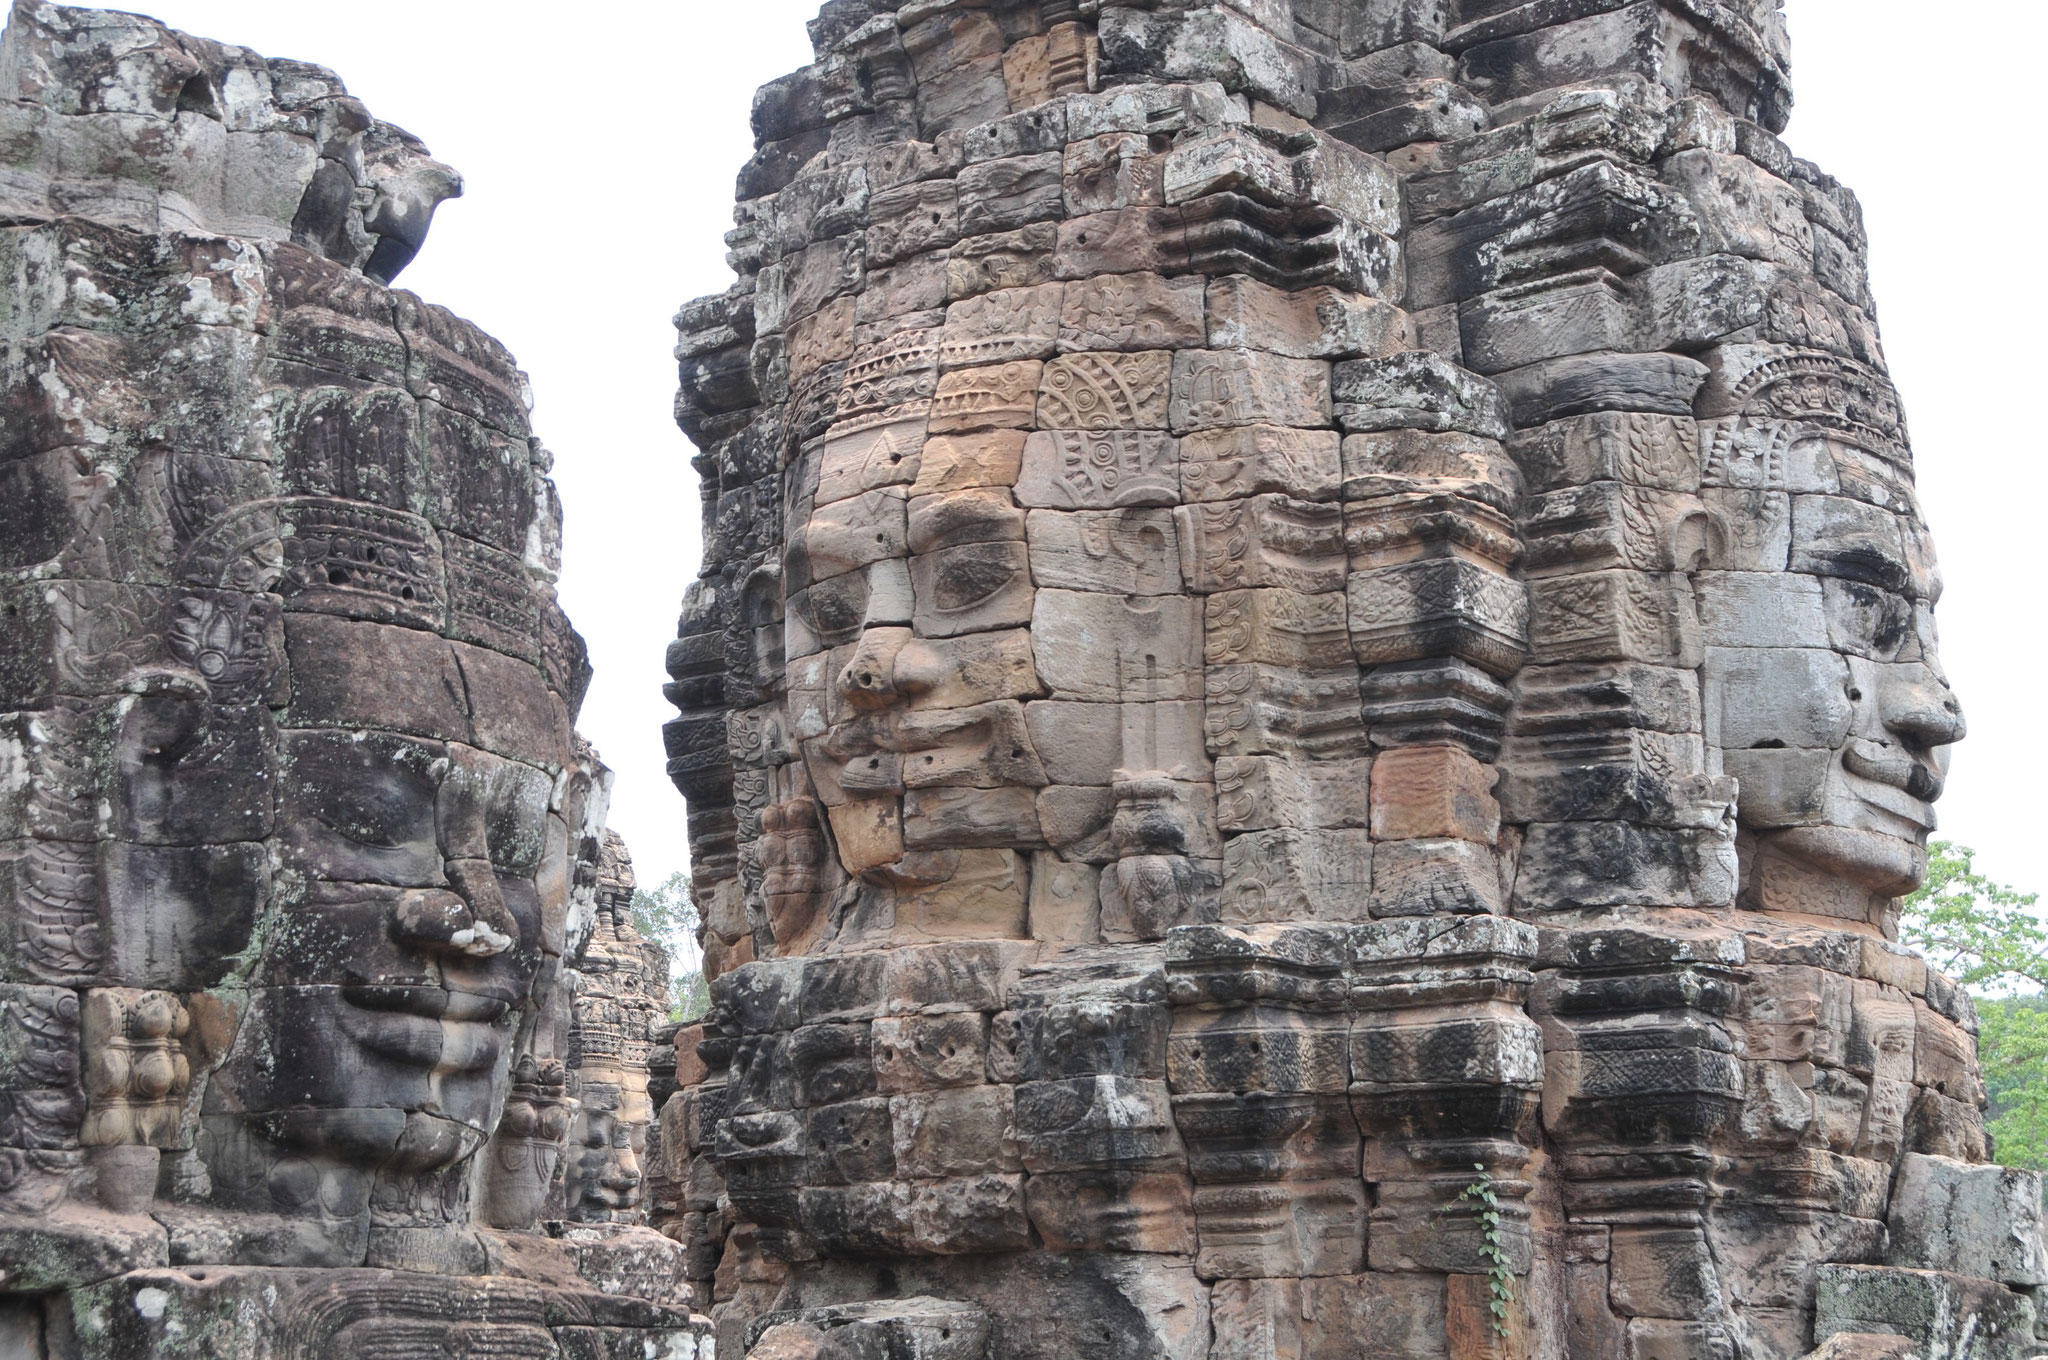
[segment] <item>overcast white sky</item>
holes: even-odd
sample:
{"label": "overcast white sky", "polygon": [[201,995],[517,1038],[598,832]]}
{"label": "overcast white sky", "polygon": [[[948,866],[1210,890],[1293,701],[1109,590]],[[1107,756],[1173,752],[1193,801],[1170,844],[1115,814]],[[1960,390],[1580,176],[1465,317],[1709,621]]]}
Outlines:
{"label": "overcast white sky", "polygon": [[[534,381],[537,428],[553,452],[568,515],[564,604],[589,641],[598,673],[581,725],[619,774],[612,815],[647,882],[686,866],[682,801],[662,773],[663,651],[698,556],[696,477],[671,419],[673,314],[681,301],[728,285],[723,244],[735,172],[751,149],[746,120],[754,87],[809,60],[805,24],[818,0],[618,0],[591,6],[471,0],[356,0],[342,8],[290,0],[159,0],[146,11],[183,30],[333,67],[378,116],[407,127],[468,178],[468,196],[443,208],[424,252],[400,283],[480,323],[511,346]],[[2044,611],[2037,552],[2048,538],[2041,328],[2048,316],[2038,219],[2044,164],[2034,83],[2011,55],[2048,50],[2048,7],[2035,0],[1975,0],[1943,25],[1924,0],[1790,0],[1798,106],[1787,141],[1861,193],[1873,242],[1873,277],[1892,368],[1912,422],[1924,497],[1950,587],[1940,613],[1948,669],[1968,714],[1972,735],[1957,751],[1939,833],[1980,850],[1980,868],[2024,888],[2048,890],[2048,829],[2034,804],[2043,752]]]}

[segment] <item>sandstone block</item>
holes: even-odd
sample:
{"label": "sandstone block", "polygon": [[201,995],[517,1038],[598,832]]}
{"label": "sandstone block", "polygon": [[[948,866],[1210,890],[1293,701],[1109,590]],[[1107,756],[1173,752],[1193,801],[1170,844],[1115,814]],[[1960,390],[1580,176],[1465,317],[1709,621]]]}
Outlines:
{"label": "sandstone block", "polygon": [[1211,667],[1252,664],[1312,670],[1339,669],[1351,661],[1345,600],[1336,592],[1308,593],[1284,587],[1223,591],[1209,595],[1205,603],[1205,662]]}
{"label": "sandstone block", "polygon": [[[1077,23],[1055,24],[1049,33],[1014,43],[1004,54],[1004,74],[1012,108],[1029,109],[1071,89],[1082,89],[1093,83],[1091,77],[1096,61],[1097,36]],[[1056,104],[1048,107],[1064,114],[1064,107]]]}
{"label": "sandstone block", "polygon": [[935,179],[912,182],[874,194],[869,203],[865,253],[867,263],[878,268],[953,244],[962,233],[956,184],[952,179]]}
{"label": "sandstone block", "polygon": [[1719,832],[1642,827],[1616,822],[1540,824],[1529,828],[1514,888],[1514,904],[1534,910],[1553,910],[1564,906],[1641,902],[1710,904],[1732,900],[1737,877],[1733,845]]}
{"label": "sandstone block", "polygon": [[1359,748],[1363,740],[1355,665],[1305,672],[1257,664],[1210,667],[1205,676],[1206,709],[1204,717],[1206,745],[1217,757],[1277,754],[1297,759],[1330,757]]}
{"label": "sandstone block", "polygon": [[1290,828],[1251,832],[1230,838],[1225,844],[1220,920],[1230,924],[1308,920],[1350,921],[1366,919],[1372,890],[1374,847],[1364,830],[1294,830]]}
{"label": "sandstone block", "polygon": [[1099,870],[1092,865],[1066,862],[1051,852],[1039,852],[1033,855],[1028,913],[1032,938],[1056,945],[1082,945],[1095,943],[1099,938]]}
{"label": "sandstone block", "polygon": [[1363,827],[1368,824],[1370,759],[1359,757],[1302,762],[1269,755],[1220,756],[1216,763],[1219,826],[1227,832],[1285,827],[1316,828]]}
{"label": "sandstone block", "polygon": [[1507,402],[1494,385],[1426,351],[1408,351],[1381,358],[1354,360],[1336,364],[1331,374],[1331,396],[1338,425],[1351,433],[1405,428],[1440,431],[1459,431],[1487,438],[1504,439],[1510,431]]}
{"label": "sandstone block", "polygon": [[1462,659],[1499,678],[1520,668],[1531,632],[1529,593],[1521,583],[1473,562],[1452,557],[1386,566],[1350,575],[1347,586],[1353,644],[1360,663],[1372,665],[1445,656]]}
{"label": "sandstone block", "polygon": [[887,487],[912,484],[918,478],[926,432],[925,420],[921,417],[877,425],[827,439],[820,454],[816,504],[828,504]]}
{"label": "sandstone block", "polygon": [[1285,203],[1299,196],[1294,164],[1286,154],[1253,136],[1249,129],[1228,128],[1178,144],[1165,161],[1165,186],[1168,203],[1180,203],[1219,191],[1236,190],[1267,202]]}
{"label": "sandstone block", "polygon": [[1132,132],[1112,132],[1071,141],[1064,150],[1063,185],[1067,217],[1072,218],[1115,211],[1134,206],[1163,206],[1163,162],[1148,136]]}
{"label": "sandstone block", "polygon": [[956,146],[963,166],[1008,157],[1037,154],[1062,149],[1067,139],[1067,123],[1064,103],[1035,100],[1017,106],[1019,112],[965,129],[943,133],[939,139],[950,148]]}
{"label": "sandstone block", "polygon": [[1169,1169],[1181,1152],[1165,1082],[1113,1076],[1092,1076],[1061,1080],[1026,1082],[1015,1087],[1014,1130],[1026,1170],[1036,1173],[1094,1168]]}
{"label": "sandstone block", "polygon": [[1167,426],[1169,379],[1177,357],[1167,351],[1139,351],[1127,353],[1109,352],[1066,353],[1046,363],[1037,412],[1040,430],[1100,432],[1135,430],[1164,430]]}
{"label": "sandstone block", "polygon": [[939,350],[939,365],[946,370],[1052,357],[1058,346],[1058,332],[1064,286],[1057,283],[1028,288],[1002,289],[959,300],[949,305]]}
{"label": "sandstone block", "polygon": [[1181,854],[1125,853],[1105,869],[1099,886],[1101,931],[1105,942],[1127,943],[1161,939],[1180,927],[1217,920],[1221,864],[1213,859],[1197,859]]}
{"label": "sandstone block", "polygon": [[1916,1269],[1938,1269],[2027,1288],[2042,1283],[2048,1260],[2043,1254],[2039,1175],[1992,1165],[1972,1165],[1910,1152],[1903,1157],[1893,1183],[1886,1263]]}
{"label": "sandstone block", "polygon": [[1246,349],[1227,350],[1182,350],[1173,358],[1172,425],[1177,432],[1211,428],[1263,424],[1315,428],[1330,422],[1330,366],[1316,359],[1298,359]]}
{"label": "sandstone block", "polygon": [[1191,591],[1200,594],[1264,586],[1308,594],[1339,591],[1344,585],[1347,561],[1343,547],[1341,510],[1335,505],[1270,494],[1235,500],[1206,502],[1181,507],[1173,512],[1177,524],[1182,573]]}
{"label": "sandstone block", "polygon": [[1044,765],[1049,779],[1053,784],[1109,786],[1121,758],[1122,706],[1110,703],[1082,703],[1050,701],[1026,705],[1026,719],[1032,742]]}
{"label": "sandstone block", "polygon": [[1031,571],[1038,586],[1132,595],[1175,595],[1183,590],[1178,539],[1173,514],[1166,509],[1125,509],[1098,511],[1033,510],[1029,520]]}
{"label": "sandstone block", "polygon": [[1219,501],[1271,492],[1312,500],[1326,500],[1336,496],[1341,473],[1340,438],[1334,431],[1297,429],[1280,425],[1262,424],[1189,431],[1179,442],[1181,460],[1180,475],[1182,495],[1189,501]]}
{"label": "sandstone block", "polygon": [[1798,190],[1745,157],[1719,154],[1703,149],[1682,152],[1665,163],[1664,177],[1684,194],[1700,217],[1705,249],[1809,269],[1814,257],[1814,236]]}
{"label": "sandstone block", "polygon": [[1522,473],[1498,441],[1460,432],[1397,429],[1345,437],[1342,446],[1342,495],[1348,501],[1376,500],[1386,497],[1448,493],[1463,496],[1504,512],[1513,510],[1523,497]]}
{"label": "sandstone block", "polygon": [[876,1019],[871,1040],[878,1090],[886,1094],[977,1084],[982,1081],[986,1060],[986,1018],[976,1013]]}
{"label": "sandstone block", "polygon": [[1029,788],[992,788],[988,789],[954,788],[919,789],[906,793],[903,804],[903,834],[905,847],[912,849],[942,849],[1034,847],[1039,841],[1035,796]]}
{"label": "sandstone block", "polygon": [[1026,1180],[1026,1205],[1033,1227],[1052,1250],[1142,1252],[1190,1256],[1196,1250],[1191,1185],[1185,1174],[1111,1169],[1041,1173]]}
{"label": "sandstone block", "polygon": [[914,555],[975,543],[1016,542],[1025,540],[1025,514],[1015,507],[1007,491],[1000,488],[979,488],[911,499],[907,503],[907,544]]}
{"label": "sandstone block", "polygon": [[1381,753],[1372,764],[1372,839],[1381,840],[1462,840],[1491,845],[1501,830],[1501,810],[1493,798],[1494,772],[1455,746],[1405,746]]}
{"label": "sandstone block", "polygon": [[815,1184],[842,1185],[887,1180],[896,1175],[888,1100],[873,1098],[815,1105],[805,1112],[805,1139],[815,1151],[807,1163],[806,1178]]}
{"label": "sandstone block", "polygon": [[1689,417],[1630,412],[1604,412],[1570,418],[1517,433],[1513,442],[1519,463],[1529,471],[1532,490],[1609,480],[1676,491],[1691,491],[1699,487],[1701,442],[1697,426]]}
{"label": "sandstone block", "polygon": [[1496,386],[1509,405],[1515,425],[1526,427],[1584,413],[1602,411],[1648,412],[1682,416],[1693,413],[1693,399],[1708,374],[1703,364],[1684,355],[1663,354],[1596,353],[1547,360],[1493,375]]}
{"label": "sandstone block", "polygon": [[1059,233],[1053,223],[1039,222],[1015,230],[965,238],[957,242],[946,255],[946,298],[957,300],[991,290],[1034,286],[1052,279],[1052,256],[1058,244]]}
{"label": "sandstone block", "polygon": [[1169,279],[1149,273],[1096,276],[1067,284],[1059,328],[1059,348],[1065,351],[1157,351],[1199,346],[1205,343],[1203,281],[1197,276]]}
{"label": "sandstone block", "polygon": [[916,630],[926,637],[944,637],[1029,623],[1033,599],[1028,563],[1028,550],[1022,542],[965,545],[917,555],[911,559],[910,570],[916,601]]}
{"label": "sandstone block", "polygon": [[1054,150],[1034,155],[1009,157],[965,166],[957,178],[961,234],[976,235],[1014,230],[1030,223],[1059,218],[1063,213],[1062,154]]}
{"label": "sandstone block", "polygon": [[1075,281],[1134,270],[1180,272],[1190,264],[1185,237],[1184,213],[1180,208],[1136,205],[1069,219],[1059,224],[1057,253],[1049,264],[1054,277]]}
{"label": "sandstone block", "polygon": [[894,1159],[901,1175],[908,1177],[954,1176],[1017,1171],[1020,1165],[1010,1130],[1014,1088],[1002,1085],[987,1085],[895,1095],[890,1101],[894,1139]]}
{"label": "sandstone block", "polygon": [[891,936],[899,943],[939,940],[985,941],[1025,938],[1028,863],[1018,849],[961,848],[959,842],[995,840],[1005,846],[1028,845],[1037,837],[1035,818],[1026,836],[1010,834],[1023,828],[1009,820],[988,824],[980,831],[959,828],[982,810],[1003,818],[1013,818],[1017,801],[1030,801],[1031,789],[1012,790],[929,790],[906,795],[904,821],[907,841],[913,829],[919,843],[908,848],[920,856],[905,863],[905,877],[912,880],[897,889]]}
{"label": "sandstone block", "polygon": [[915,496],[981,487],[1006,487],[1017,483],[1026,435],[1022,430],[988,430],[969,435],[941,435],[927,439],[917,462],[917,472],[909,494]]}
{"label": "sandstone block", "polygon": [[[1960,1360],[1973,1352],[1990,1360],[2019,1360],[2033,1352],[2034,1309],[2029,1299],[1992,1284],[1946,1273],[1867,1266],[1822,1265],[1818,1270],[1814,1335],[1823,1341],[1840,1333],[1884,1333],[1911,1338],[1924,1360]],[[1960,1334],[1984,1339],[1964,1350],[1953,1343]]]}
{"label": "sandstone block", "polygon": [[[1115,799],[1110,788],[1100,785],[1054,785],[1038,791],[1037,808],[1044,841],[1064,860],[1095,866],[1108,864],[1117,857],[1109,835]],[[1088,916],[1093,919],[1096,913],[1091,909]]]}
{"label": "sandstone block", "polygon": [[1324,286],[1289,292],[1241,275],[1210,280],[1207,297],[1208,346],[1218,349],[1249,349],[1302,359],[1348,359],[1379,358],[1413,348],[1409,324],[1402,310],[1386,302]]}
{"label": "sandstone block", "polygon": [[1036,593],[1032,630],[1040,675],[1056,697],[1089,702],[1149,701],[1200,698],[1202,629],[1199,602],[1187,597],[1124,597],[1043,588]]}
{"label": "sandstone block", "polygon": [[1374,881],[1369,899],[1371,916],[1433,916],[1443,914],[1501,913],[1505,909],[1498,865],[1490,845],[1467,839],[1417,839],[1388,841],[1374,848]]}
{"label": "sandstone block", "polygon": [[1089,997],[1055,1000],[998,1014],[991,1022],[990,1078],[1015,1083],[1082,1077],[1098,1073],[1150,1080],[1165,1078],[1166,1046],[1171,1017],[1161,991],[1135,997]]}
{"label": "sandstone block", "polygon": [[1221,1279],[1212,1287],[1211,1316],[1216,1360],[1319,1360],[1447,1360],[1444,1280],[1435,1275],[1376,1272],[1305,1278]]}
{"label": "sandstone block", "polygon": [[944,250],[933,250],[884,267],[871,268],[855,303],[855,325],[901,326],[929,326],[941,319],[947,296],[947,258]]}
{"label": "sandstone block", "polygon": [[1007,363],[959,369],[941,375],[930,405],[929,430],[934,435],[1003,428],[1029,429],[1034,418],[1042,366],[1037,360],[1019,360]]}
{"label": "sandstone block", "polygon": [[1179,500],[1178,444],[1170,435],[1154,430],[1113,429],[1109,430],[1040,430],[1031,434],[1023,449],[1022,470],[1016,480],[1015,495],[1022,505],[1066,510],[1126,506],[1172,506]]}

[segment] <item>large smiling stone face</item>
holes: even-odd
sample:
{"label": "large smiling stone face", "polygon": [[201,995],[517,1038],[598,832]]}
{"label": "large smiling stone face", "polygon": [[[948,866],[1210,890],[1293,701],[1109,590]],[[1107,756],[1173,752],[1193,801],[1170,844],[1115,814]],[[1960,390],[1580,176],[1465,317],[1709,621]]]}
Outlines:
{"label": "large smiling stone face", "polygon": [[1963,713],[1942,672],[1933,617],[1941,582],[1917,500],[1895,398],[1882,375],[1825,355],[1737,350],[1707,397],[1730,411],[1707,427],[1707,490],[1723,515],[1694,583],[1705,643],[1703,674],[1709,756],[1739,781],[1738,818],[1754,839],[1746,876],[1754,905],[1770,910],[1876,920],[1885,900],[1911,892],[1921,881],[1951,745],[1964,735]]}
{"label": "large smiling stone face", "polygon": [[[9,415],[0,552],[0,691],[6,984],[45,988],[51,1061],[84,1036],[90,1082],[37,1077],[37,1126],[0,1131],[16,1165],[5,1192],[44,1205],[102,1184],[102,1197],[146,1204],[159,1178],[170,1201],[300,1223],[263,1251],[284,1259],[359,1260],[372,1201],[390,1222],[466,1220],[465,1164],[498,1122],[516,1049],[561,969],[574,854],[603,818],[602,774],[571,735],[588,667],[552,593],[559,533],[547,456],[531,438],[524,379],[502,346],[458,318],[388,286],[457,180],[405,133],[372,120],[328,72],[182,36],[134,16],[22,6],[7,45],[24,161],[1,247],[10,330],[0,378]],[[138,147],[51,200],[72,132]],[[220,178],[232,158],[266,169]],[[175,1037],[182,1064],[155,1052]]]}

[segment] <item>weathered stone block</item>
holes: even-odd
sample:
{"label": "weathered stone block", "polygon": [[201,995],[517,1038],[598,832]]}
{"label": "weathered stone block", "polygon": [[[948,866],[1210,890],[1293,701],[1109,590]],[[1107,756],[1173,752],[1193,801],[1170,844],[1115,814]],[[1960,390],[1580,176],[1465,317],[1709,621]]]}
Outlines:
{"label": "weathered stone block", "polygon": [[1176,432],[1257,424],[1315,428],[1330,421],[1330,366],[1317,359],[1294,359],[1250,349],[1181,350],[1173,359],[1172,424]]}
{"label": "weathered stone block", "polygon": [[2039,1286],[2048,1263],[2043,1256],[2039,1176],[1998,1166],[1976,1166],[1910,1152],[1903,1157],[1893,1183],[1886,1263],[1901,1267],[1944,1270],[2019,1287]]}
{"label": "weathered stone block", "polygon": [[2034,1350],[2034,1308],[2027,1298],[1990,1283],[1943,1272],[1867,1266],[1822,1265],[1817,1273],[1814,1335],[1823,1341],[1840,1333],[1875,1333],[1911,1337],[1926,1360],[2018,1360]]}
{"label": "weathered stone block", "polygon": [[1461,749],[1448,746],[1401,747],[1381,753],[1374,762],[1372,774],[1372,833],[1375,840],[1460,839],[1490,845],[1499,834],[1500,812],[1490,792],[1496,775]]}
{"label": "weathered stone block", "polygon": [[1066,351],[1152,351],[1199,347],[1205,343],[1203,280],[1198,277],[1167,279],[1156,274],[1138,273],[1100,276],[1067,284],[1059,331],[1059,347]]}

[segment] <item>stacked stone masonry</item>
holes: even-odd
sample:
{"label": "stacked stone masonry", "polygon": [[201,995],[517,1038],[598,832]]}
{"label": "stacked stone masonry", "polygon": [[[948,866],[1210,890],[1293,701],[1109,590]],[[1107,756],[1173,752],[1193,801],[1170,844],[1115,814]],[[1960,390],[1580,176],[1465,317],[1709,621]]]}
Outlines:
{"label": "stacked stone masonry", "polygon": [[[684,794],[713,1011],[676,1035],[677,1074],[650,1153],[659,1226],[682,1241],[727,1355],[1222,1360],[1782,1360],[2034,1356],[2042,1258],[2038,1180],[1991,1163],[1969,997],[1894,941],[1962,718],[1934,653],[1938,577],[1876,328],[1855,197],[1779,141],[1790,110],[1784,17],[1766,0],[830,0],[810,27],[817,60],[758,93],[730,248],[738,283],[681,311],[679,423],[699,450],[706,554],[669,654],[668,770]],[[1484,1184],[1500,1207],[1490,1236],[1465,1191]]]}
{"label": "stacked stone masonry", "polygon": [[501,345],[466,322],[390,285],[461,180],[406,132],[372,118],[330,71],[189,37],[140,17],[19,0],[0,46],[0,786],[0,1357],[51,1360],[518,1357],[522,1360],[712,1360],[712,1323],[693,1312],[682,1247],[645,1223],[652,1036],[668,1010],[668,961],[631,927],[631,864],[604,828],[611,774],[572,729],[591,671],[555,596],[561,522],[547,452],[531,433],[525,379]]}

